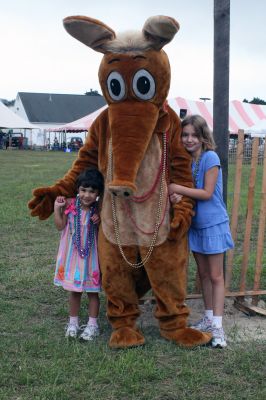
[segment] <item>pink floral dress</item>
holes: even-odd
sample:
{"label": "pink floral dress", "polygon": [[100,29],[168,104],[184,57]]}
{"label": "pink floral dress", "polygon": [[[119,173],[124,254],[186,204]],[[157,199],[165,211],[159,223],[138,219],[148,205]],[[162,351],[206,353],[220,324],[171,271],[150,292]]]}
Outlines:
{"label": "pink floral dress", "polygon": [[[83,258],[78,254],[78,250],[73,242],[74,226],[74,215],[76,214],[75,205],[75,199],[71,199],[70,205],[66,208],[65,213],[67,216],[67,222],[66,226],[61,233],[61,237],[58,252],[54,280],[54,284],[58,286],[62,286],[65,290],[77,292],[99,292],[101,289],[101,282],[97,246],[97,230],[95,230],[94,239],[88,256]],[[81,210],[81,234],[82,246],[85,247],[85,239],[90,225],[91,211],[87,211]]]}

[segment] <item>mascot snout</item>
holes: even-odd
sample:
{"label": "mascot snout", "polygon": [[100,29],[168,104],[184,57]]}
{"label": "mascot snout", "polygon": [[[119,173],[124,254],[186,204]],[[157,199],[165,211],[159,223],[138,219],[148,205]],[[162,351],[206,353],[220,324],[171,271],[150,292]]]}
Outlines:
{"label": "mascot snout", "polygon": [[159,109],[152,103],[148,102],[144,104],[140,102],[130,102],[110,104],[109,109],[109,119],[111,134],[111,148],[110,150],[112,158],[111,167],[112,171],[112,179],[108,186],[109,191],[117,196],[130,197],[137,189],[135,183],[137,174],[141,163],[143,159],[155,128],[158,119]]}

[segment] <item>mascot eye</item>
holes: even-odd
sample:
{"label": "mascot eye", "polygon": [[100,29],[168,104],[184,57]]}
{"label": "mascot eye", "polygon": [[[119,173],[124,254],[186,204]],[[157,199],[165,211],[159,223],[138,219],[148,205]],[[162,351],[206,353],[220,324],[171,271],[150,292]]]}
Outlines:
{"label": "mascot eye", "polygon": [[154,96],[156,87],[155,86],[155,81],[153,77],[147,70],[143,69],[142,69],[138,71],[137,71],[133,78],[133,90],[136,96],[141,99],[144,100],[149,100]]}
{"label": "mascot eye", "polygon": [[111,72],[107,79],[107,85],[109,94],[112,99],[118,101],[122,99],[125,95],[125,83],[123,78],[120,73],[113,71],[115,72]]}

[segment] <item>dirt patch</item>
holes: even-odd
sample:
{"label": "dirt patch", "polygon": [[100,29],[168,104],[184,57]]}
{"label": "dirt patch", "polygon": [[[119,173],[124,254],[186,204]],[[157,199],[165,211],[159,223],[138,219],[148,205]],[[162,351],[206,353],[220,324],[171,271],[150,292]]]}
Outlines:
{"label": "dirt patch", "polygon": [[[266,340],[266,317],[257,315],[255,316],[249,316],[238,310],[234,305],[234,298],[225,298],[225,306],[223,322],[224,329],[226,333],[228,344],[232,343],[255,340],[261,341]],[[140,323],[142,327],[151,326],[158,326],[158,322],[153,315],[155,305],[148,301],[141,306],[142,314],[140,318]],[[190,309],[189,324],[196,321],[201,318],[204,307],[202,299],[193,299],[191,300],[187,300],[186,302]],[[265,309],[265,304],[262,300],[259,305],[260,307]]]}

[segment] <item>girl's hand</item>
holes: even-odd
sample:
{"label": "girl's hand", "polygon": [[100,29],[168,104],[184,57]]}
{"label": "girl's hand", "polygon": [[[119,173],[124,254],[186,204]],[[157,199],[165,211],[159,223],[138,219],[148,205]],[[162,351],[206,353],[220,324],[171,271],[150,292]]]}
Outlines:
{"label": "girl's hand", "polygon": [[176,193],[171,193],[169,197],[170,197],[170,201],[172,204],[176,204],[180,202],[181,201],[183,196]]}
{"label": "girl's hand", "polygon": [[66,198],[63,196],[58,196],[58,198],[57,196],[54,204],[55,208],[62,208],[66,206]]}
{"label": "girl's hand", "polygon": [[92,215],[91,219],[94,224],[99,224],[100,222],[100,218],[99,214],[96,213]]}
{"label": "girl's hand", "polygon": [[181,186],[177,184],[172,183],[168,186],[168,191],[170,196],[171,195],[174,193],[181,194],[180,192],[182,187],[183,186]]}

